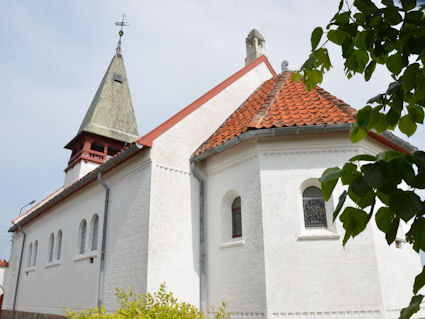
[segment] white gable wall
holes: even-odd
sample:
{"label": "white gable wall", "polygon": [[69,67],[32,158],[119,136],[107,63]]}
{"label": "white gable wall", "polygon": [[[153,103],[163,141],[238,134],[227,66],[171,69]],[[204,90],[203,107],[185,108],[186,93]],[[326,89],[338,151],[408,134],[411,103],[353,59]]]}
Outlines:
{"label": "white gable wall", "polygon": [[151,152],[152,166],[152,175],[149,243],[148,290],[157,290],[161,282],[166,282],[167,286],[177,297],[199,306],[199,183],[190,173],[190,158],[193,153],[243,102],[257,87],[272,76],[264,62],[253,69],[176,124],[156,139]]}

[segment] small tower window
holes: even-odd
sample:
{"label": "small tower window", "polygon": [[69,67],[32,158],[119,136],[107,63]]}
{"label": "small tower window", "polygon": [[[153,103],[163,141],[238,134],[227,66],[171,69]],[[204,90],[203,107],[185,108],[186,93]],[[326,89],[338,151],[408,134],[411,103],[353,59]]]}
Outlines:
{"label": "small tower window", "polygon": [[121,83],[123,82],[123,79],[121,74],[119,74],[115,73],[114,76],[114,81]]}
{"label": "small tower window", "polygon": [[232,211],[232,238],[237,238],[242,236],[242,231],[241,210],[241,199],[242,198],[238,197],[234,199],[234,200],[231,207]]}
{"label": "small tower window", "polygon": [[103,153],[104,151],[104,147],[101,143],[97,142],[93,142],[91,145],[90,149],[95,151]]}
{"label": "small tower window", "polygon": [[306,228],[326,228],[327,226],[325,204],[321,190],[317,187],[311,186],[305,189],[303,193],[303,199],[304,219]]}
{"label": "small tower window", "polygon": [[107,154],[107,155],[112,156],[116,155],[119,151],[119,149],[115,147],[112,146],[108,147]]}

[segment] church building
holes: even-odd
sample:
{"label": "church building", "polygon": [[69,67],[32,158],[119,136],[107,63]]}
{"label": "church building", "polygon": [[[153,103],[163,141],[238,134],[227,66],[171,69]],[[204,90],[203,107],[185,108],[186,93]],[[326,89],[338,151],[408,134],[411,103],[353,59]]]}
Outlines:
{"label": "church building", "polygon": [[333,222],[332,213],[343,187],[338,183],[333,197],[327,203],[323,200],[318,179],[326,168],[341,165],[348,159],[360,153],[376,154],[384,150],[393,149],[409,153],[416,148],[388,132],[380,135],[370,132],[362,142],[351,144],[348,133],[356,118],[356,110],[320,87],[308,92],[302,82],[294,82],[285,62],[280,73],[275,72],[265,55],[265,39],[255,28],[247,36],[245,66],[153,130],[141,137],[138,132],[120,41],[75,137],[64,146],[71,154],[65,168],[64,185],[13,221],[9,231],[13,233],[9,266],[5,271],[2,319],[59,318],[64,315],[63,306],[77,310],[104,305],[109,312],[116,309],[114,289],[132,287],[136,293],[154,292],[163,283],[178,299],[192,303],[208,314],[225,300],[233,318],[252,319],[361,318],[382,319],[397,318],[401,309],[410,302],[414,276],[421,271],[420,259],[405,240],[406,227],[400,227],[395,243],[388,247],[382,232],[372,222],[363,233],[343,247],[344,229],[339,221]]}

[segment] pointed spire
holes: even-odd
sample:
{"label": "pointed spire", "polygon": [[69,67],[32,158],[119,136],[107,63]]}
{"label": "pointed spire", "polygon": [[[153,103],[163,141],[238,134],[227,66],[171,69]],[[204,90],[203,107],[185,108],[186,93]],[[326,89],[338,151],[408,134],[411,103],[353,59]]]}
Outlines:
{"label": "pointed spire", "polygon": [[79,129],[78,134],[84,131],[126,142],[132,142],[139,137],[138,131],[127,78],[123,59],[121,54],[115,54],[103,78]]}

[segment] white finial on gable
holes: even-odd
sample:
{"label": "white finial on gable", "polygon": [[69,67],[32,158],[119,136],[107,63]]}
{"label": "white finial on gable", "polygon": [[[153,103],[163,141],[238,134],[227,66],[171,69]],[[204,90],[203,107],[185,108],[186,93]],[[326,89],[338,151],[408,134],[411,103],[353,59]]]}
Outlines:
{"label": "white finial on gable", "polygon": [[246,51],[247,55],[245,59],[245,65],[247,65],[253,61],[260,56],[265,54],[264,46],[265,40],[264,38],[258,30],[254,29],[248,34],[248,35],[246,39]]}

